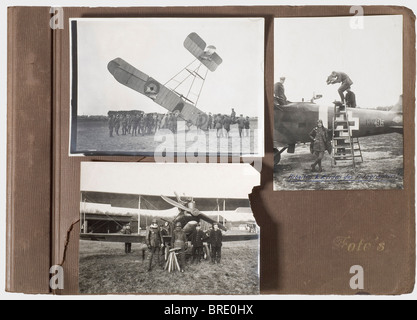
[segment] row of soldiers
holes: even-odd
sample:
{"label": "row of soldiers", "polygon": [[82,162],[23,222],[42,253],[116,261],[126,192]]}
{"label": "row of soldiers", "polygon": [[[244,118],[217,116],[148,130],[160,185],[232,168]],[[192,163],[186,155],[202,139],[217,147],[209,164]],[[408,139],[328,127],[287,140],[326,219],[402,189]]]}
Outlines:
{"label": "row of soldiers", "polygon": [[126,135],[130,134],[133,136],[141,135],[154,134],[158,129],[160,121],[158,114],[111,114],[109,116],[108,123],[109,133],[110,137],[113,137],[113,133],[117,135]]}
{"label": "row of soldiers", "polygon": [[[178,113],[176,112],[169,112],[164,115],[150,113],[150,114],[141,113],[143,114],[109,114],[108,126],[109,130],[109,136],[113,138],[113,134],[120,135],[129,135],[133,136],[154,134],[161,129],[169,129],[172,133],[177,133]],[[196,125],[198,129],[202,129],[205,125],[207,120],[207,129],[217,129],[217,138],[224,137],[229,137],[231,125],[238,124],[239,134],[240,137],[249,136],[250,126],[250,117],[244,117],[242,113],[239,118],[232,107],[232,111],[230,115],[220,114],[213,115],[209,112],[208,117],[200,112],[197,118]]]}

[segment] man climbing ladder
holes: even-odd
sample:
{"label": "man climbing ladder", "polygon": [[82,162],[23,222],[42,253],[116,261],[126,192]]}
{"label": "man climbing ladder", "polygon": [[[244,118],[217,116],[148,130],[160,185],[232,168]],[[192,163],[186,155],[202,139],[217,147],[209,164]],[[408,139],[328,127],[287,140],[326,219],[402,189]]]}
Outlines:
{"label": "man climbing ladder", "polygon": [[353,83],[353,82],[347,74],[343,72],[339,72],[333,71],[329,77],[327,79],[327,83],[328,85],[333,84],[340,83],[342,84],[338,90],[338,92],[340,96],[342,104],[345,104],[345,97],[344,92],[350,89]]}

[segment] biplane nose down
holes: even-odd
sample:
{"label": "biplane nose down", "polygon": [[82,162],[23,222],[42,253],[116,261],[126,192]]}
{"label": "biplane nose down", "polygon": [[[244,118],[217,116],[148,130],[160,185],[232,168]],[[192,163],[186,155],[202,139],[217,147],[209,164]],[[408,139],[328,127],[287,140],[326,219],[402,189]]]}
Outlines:
{"label": "biplane nose down", "polygon": [[[195,33],[191,33],[187,37],[184,42],[185,47],[200,63],[195,70],[191,70],[186,67],[183,71],[186,71],[188,76],[194,78],[186,96],[177,92],[176,89],[184,80],[171,89],[167,85],[172,81],[176,81],[175,77],[171,79],[168,83],[164,85],[131,65],[121,58],[116,58],[108,63],[107,68],[117,81],[123,85],[149,98],[170,112],[175,113],[189,124],[192,124],[203,130],[208,130],[208,122],[209,118],[207,114],[196,107],[206,78],[199,73],[200,66],[203,65],[209,70],[213,72],[223,61],[216,52],[216,47],[212,45],[207,46],[205,41]],[[197,83],[196,79],[201,79],[200,87],[197,91],[196,101],[191,101],[187,95],[192,93],[193,86]]]}

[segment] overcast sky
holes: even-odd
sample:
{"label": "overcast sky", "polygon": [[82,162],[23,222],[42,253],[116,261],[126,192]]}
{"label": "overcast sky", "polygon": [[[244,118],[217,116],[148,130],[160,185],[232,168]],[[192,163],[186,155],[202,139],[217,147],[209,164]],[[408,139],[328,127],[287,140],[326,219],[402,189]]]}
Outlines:
{"label": "overcast sky", "polygon": [[207,45],[214,45],[223,62],[214,73],[209,71],[198,105],[202,111],[216,113],[230,113],[232,107],[240,114],[263,117],[264,103],[264,19],[200,19],[182,18],[132,19],[78,19],[79,68],[78,85],[79,92],[78,115],[107,115],[108,110],[128,110],[139,109],[144,111],[165,113],[166,109],[156,104],[152,100],[117,82],[107,69],[108,62],[119,57],[163,84],[195,59],[183,46],[184,41],[190,33],[195,32],[206,41]]}
{"label": "overcast sky", "polygon": [[144,163],[113,163],[81,162],[81,191],[89,191],[128,194],[175,196],[174,192],[197,198],[222,198],[247,199],[253,188],[260,184],[260,173],[248,164],[176,164]]}
{"label": "overcast sky", "polygon": [[326,85],[327,76],[333,71],[341,71],[347,73],[354,83],[352,89],[356,94],[357,102],[359,107],[370,108],[381,106],[389,106],[396,103],[403,91],[402,80],[402,59],[403,55],[402,16],[377,16],[373,17],[364,17],[364,29],[358,30],[351,28],[352,17],[324,18],[295,18],[275,19],[275,62],[274,77],[277,82],[282,75],[287,78],[285,85],[287,99],[293,101],[310,100],[314,92],[325,96],[316,103],[323,104],[331,104],[335,99],[340,100],[337,90],[341,84]]}

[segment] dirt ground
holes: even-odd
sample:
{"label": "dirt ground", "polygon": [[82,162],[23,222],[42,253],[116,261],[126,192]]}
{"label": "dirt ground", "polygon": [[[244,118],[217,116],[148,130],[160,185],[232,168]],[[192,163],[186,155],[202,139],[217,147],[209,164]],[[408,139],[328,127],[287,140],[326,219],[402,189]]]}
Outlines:
{"label": "dirt ground", "polygon": [[105,152],[124,153],[129,152],[137,154],[140,153],[153,153],[155,149],[163,144],[170,147],[170,150],[175,143],[175,152],[182,153],[191,151],[195,151],[205,153],[207,152],[215,154],[219,153],[226,154],[232,153],[237,154],[257,154],[261,153],[258,149],[258,127],[257,120],[251,120],[250,132],[240,140],[237,124],[231,125],[231,129],[228,138],[224,136],[218,139],[216,138],[217,130],[213,129],[208,132],[203,131],[196,137],[196,127],[191,127],[187,133],[183,132],[175,135],[162,131],[155,134],[132,136],[131,134],[121,135],[121,128],[118,135],[114,134],[110,137],[107,123],[102,121],[77,121],[77,133],[76,150],[83,153],[92,152]]}
{"label": "dirt ground", "polygon": [[289,154],[285,152],[281,155],[281,162],[275,167],[274,174],[274,190],[336,190],[399,189],[403,189],[403,137],[401,134],[394,133],[390,134],[359,138],[363,157],[363,163],[357,164],[355,170],[350,162],[338,162],[336,166],[332,166],[331,157],[326,151],[323,163],[323,173],[313,173],[310,166],[314,161],[315,157],[310,153],[309,144],[301,144],[296,146],[296,150],[294,154]]}
{"label": "dirt ground", "polygon": [[175,272],[170,273],[155,266],[151,272],[147,271],[148,259],[142,260],[142,244],[132,244],[132,253],[127,255],[124,252],[124,243],[110,243],[86,241],[80,241],[79,289],[81,294],[108,294],[129,293],[152,294],[187,294],[252,295],[259,294],[258,261],[258,240],[230,242],[223,243],[221,264],[212,265],[209,261],[204,260],[199,264],[191,264],[188,260],[184,273]]}

